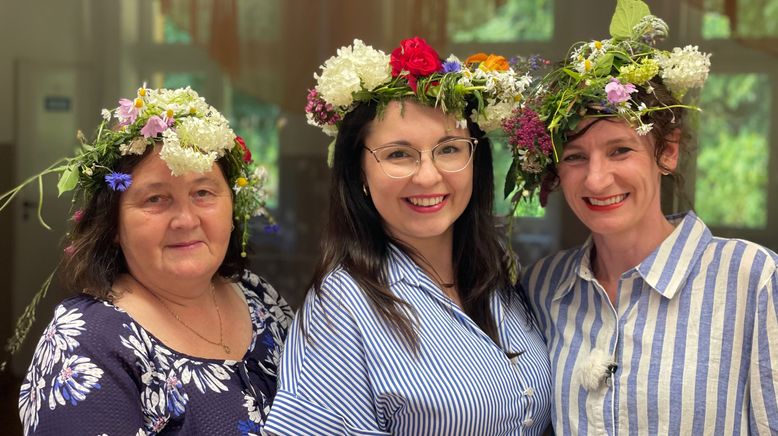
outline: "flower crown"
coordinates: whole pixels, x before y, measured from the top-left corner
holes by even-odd
[[[547,172],[557,164],[568,132],[573,131],[584,116],[619,117],[633,126],[638,134],[645,135],[651,131],[652,123],[645,122],[643,117],[655,111],[681,109],[700,110],[696,106],[661,102],[653,86],[659,79],[678,101],[682,100],[688,90],[702,87],[708,76],[710,66],[709,55],[699,52],[697,46],[674,48],[671,52],[655,48],[655,43],[667,37],[668,27],[664,21],[650,14],[648,6],[640,0],[619,0],[610,25],[611,39],[574,44],[561,67],[551,72],[538,82],[525,104],[502,124],[513,154],[513,161],[505,180],[505,196],[515,193],[513,200],[515,206],[523,199],[529,199],[540,189],[540,203],[545,206],[548,190],[543,185]],[[630,96],[639,89],[658,98],[658,105],[651,107],[636,101]]]
[[[329,58],[321,67],[321,74],[314,74],[317,84],[314,89],[309,90],[305,109],[308,123],[321,128],[328,136],[337,136],[340,121],[360,103],[372,101],[384,106],[391,100],[413,98],[421,103],[437,107],[457,117],[460,126],[466,126],[464,110],[471,101],[478,105],[468,116],[486,132],[500,128],[501,123],[520,103],[523,91],[532,82],[529,75],[520,73],[502,56],[477,53],[463,62],[453,54],[443,61],[436,51],[419,36],[401,41],[400,46],[389,55],[364,44],[361,40],[355,39],[352,45],[339,48],[336,56]]]
[[[226,156],[228,171],[225,175],[235,194],[233,213],[234,220],[242,225],[242,255],[246,256],[245,249],[248,238],[248,220],[254,216],[265,216],[272,224],[272,219],[264,206],[269,193],[264,188],[267,177],[265,169],[253,165],[250,152],[242,139],[231,130],[227,120],[192,89],[148,89],[145,85],[138,89],[136,98],[119,100],[119,106],[112,110],[104,109],[95,140],[89,144],[81,131],[77,136],[82,145],[76,155],[62,160],[0,197],[0,211],[27,184],[48,173],[59,173],[58,191],[60,195],[74,189],[87,200],[100,189],[125,190],[132,184],[132,176],[113,170],[119,160],[126,155],[143,155],[149,147],[161,142],[160,156],[166,163],[172,174],[177,176],[189,172],[203,173],[209,171],[216,160]],[[80,216],[80,210],[72,216],[77,220]],[[47,227],[39,214],[39,221]]]

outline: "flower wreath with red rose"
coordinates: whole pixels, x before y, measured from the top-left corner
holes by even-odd
[[[462,61],[453,55],[443,60],[434,49],[419,37],[402,40],[399,46],[388,55],[365,44],[356,38],[351,45],[342,47],[320,67],[321,73],[314,73],[317,85],[308,91],[306,113],[308,123],[321,128],[328,136],[336,136],[341,120],[360,103],[372,101],[384,105],[393,100],[411,98],[428,105],[437,107],[455,116],[462,125],[466,124],[465,115],[487,132],[498,129],[502,123],[522,101],[522,93],[533,81],[527,72],[519,72],[520,67],[517,62],[511,63],[502,56],[479,53]],[[477,103],[469,115],[464,113],[469,102]]]

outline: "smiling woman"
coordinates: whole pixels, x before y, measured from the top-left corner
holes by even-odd
[[[75,212],[60,270],[65,285],[79,294],[62,302],[40,340],[21,389],[18,407],[26,434],[208,434],[260,433],[275,394],[278,360],[292,311],[269,284],[245,268],[249,217],[264,214],[263,172],[253,167],[243,141],[232,132],[226,120],[191,89],[141,89],[133,100],[123,99],[114,111],[105,110],[96,139],[55,170],[61,172],[60,191],[75,190],[82,207]]]
[[[453,56],[442,62],[436,52],[419,37],[403,41],[390,57],[357,41],[326,62],[307,109],[311,122],[336,135],[332,160],[329,221],[312,287],[290,331],[282,360],[278,393],[265,430],[278,435],[329,435],[542,434],[548,429],[551,388],[545,347],[521,292],[509,278],[509,266],[499,242],[493,216],[493,180],[491,143],[483,131],[511,113],[523,88],[514,69],[501,56],[480,54],[463,63]],[[362,81],[347,82],[341,77],[362,77]]]

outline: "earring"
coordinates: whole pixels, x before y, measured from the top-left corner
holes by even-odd
[[[366,198],[369,194],[365,184],[363,183],[362,188],[363,193]]]
[[[665,170],[661,171],[661,173],[663,176],[667,176],[671,174],[671,172],[669,171],[663,171]]]

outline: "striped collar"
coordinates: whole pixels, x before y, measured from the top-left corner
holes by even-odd
[[[654,290],[669,299],[673,298],[685,282],[700,257],[712,238],[712,234],[705,224],[699,219],[693,211],[666,217],[675,228],[671,234],[650,254],[638,265],[622,274],[622,278],[627,278],[634,274],[638,275]],[[559,284],[559,291],[553,299],[558,300],[568,293],[573,287],[577,278],[587,281],[591,281],[595,279],[591,264],[591,254],[593,246],[593,240],[591,234],[582,246],[577,249],[570,264],[570,268],[565,274],[565,279]]]
[[[420,275],[425,274],[421,268],[414,262],[412,258],[399,247],[392,243],[388,243],[387,260],[384,266],[389,287],[401,281],[405,282],[416,287],[420,286]]]

